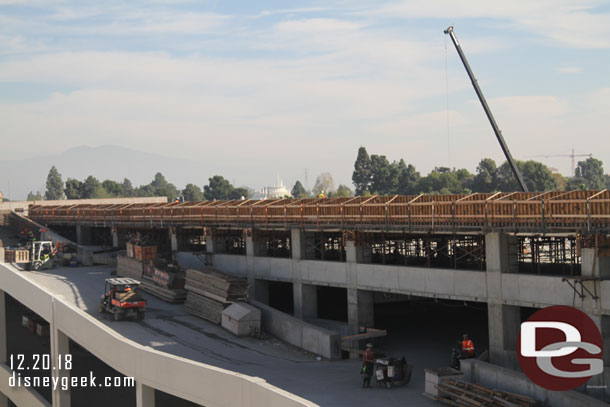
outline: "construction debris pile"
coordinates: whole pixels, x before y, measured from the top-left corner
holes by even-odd
[[[141,246],[128,243],[127,245],[126,256],[121,255],[117,256],[117,275],[136,279],[142,282],[140,288],[144,291],[162,299],[167,302],[172,303],[183,303],[186,298],[186,291],[184,288],[185,281],[184,277],[185,273],[177,266],[157,257],[157,246]]]
[[[209,267],[202,270],[187,269],[186,274],[186,282],[185,287],[187,291],[185,306],[186,311],[192,314],[200,317],[217,324],[221,323],[223,310],[235,301],[247,301],[248,284],[246,279],[236,277]]]
[[[440,382],[438,386],[439,396],[434,397],[440,402],[446,405],[460,407],[536,407],[543,406],[543,404],[530,397],[492,389],[479,385],[457,380],[447,379]]]

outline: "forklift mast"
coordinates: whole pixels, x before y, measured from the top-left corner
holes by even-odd
[[[454,45],[472,83],[476,93],[503,151],[506,158],[518,182],[520,187],[523,192],[529,192],[521,173],[514,160],[498,126],[474,75],[455,35],[453,30],[453,26],[449,26],[444,32],[450,36]]]

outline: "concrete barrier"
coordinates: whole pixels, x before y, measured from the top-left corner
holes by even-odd
[[[0,288],[51,323],[52,332],[60,331],[81,345],[94,355],[122,374],[135,378],[135,382],[162,391],[195,403],[211,407],[231,406],[240,407],[318,407],[316,404],[271,385],[261,378],[248,376],[152,349],[126,338],[80,309],[49,292],[12,267],[0,264]],[[10,398],[17,397],[16,389],[8,387],[6,395]]]
[[[328,359],[341,359],[341,341],[342,337],[339,333],[322,328],[308,323],[284,313],[257,301],[251,300],[250,303],[261,310],[262,315],[262,319],[261,323],[263,330],[286,342],[310,352],[321,356]]]
[[[550,391],[536,385],[523,373],[474,359],[467,359],[460,362],[464,380],[492,388],[524,395],[535,398],[540,401],[548,401],[548,404],[554,407],[572,407],[576,406],[599,407],[608,407],[608,404],[596,399],[575,391]]]

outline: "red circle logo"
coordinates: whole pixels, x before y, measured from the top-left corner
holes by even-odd
[[[565,391],[574,389],[586,383],[592,376],[603,372],[603,361],[602,357],[603,343],[600,332],[594,321],[583,312],[575,308],[567,306],[552,306],[540,310],[535,313],[525,322],[521,324],[521,329],[517,345],[517,351],[519,363],[524,373],[536,384],[546,389],[556,391]]]

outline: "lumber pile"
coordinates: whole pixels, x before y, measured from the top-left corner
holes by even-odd
[[[185,289],[177,288],[172,289],[159,286],[152,282],[146,279],[143,279],[140,289],[161,299],[169,303],[177,304],[178,303],[182,303],[185,301],[187,292]]]
[[[185,310],[190,313],[217,324],[221,323],[223,310],[232,303],[236,301],[247,301],[248,284],[246,279],[236,277],[209,267],[202,270],[187,269],[186,274],[186,280],[185,287],[187,291]]]
[[[117,276],[128,277],[133,278],[142,281],[143,264],[140,262],[131,258],[120,255],[117,256]]]
[[[440,395],[435,398],[443,404],[456,407],[533,407],[541,405],[535,399],[521,395],[492,389],[479,385],[458,380],[447,379],[442,381],[437,387]]]

